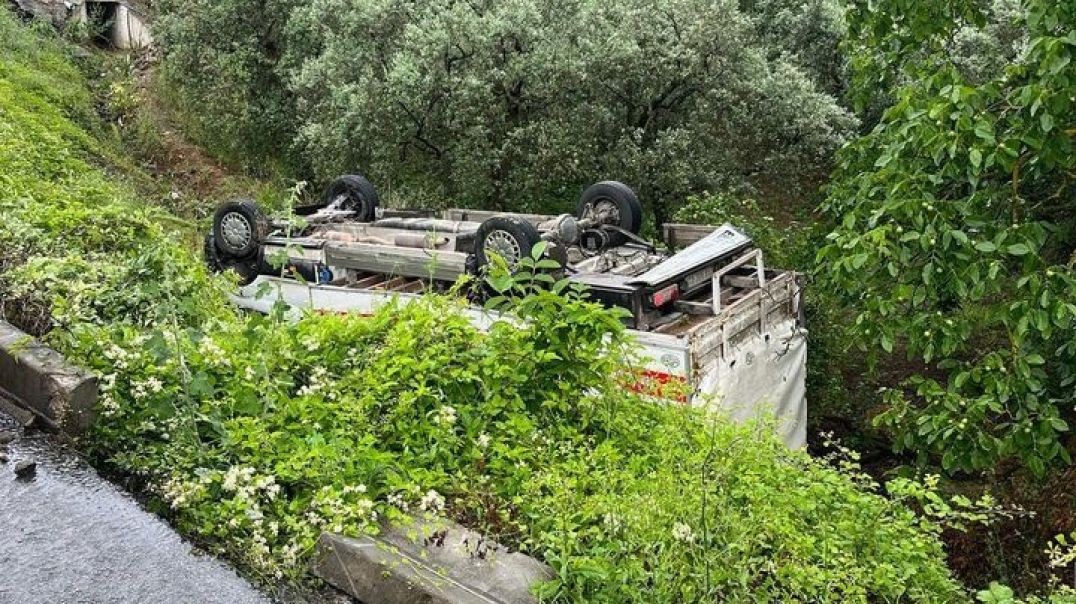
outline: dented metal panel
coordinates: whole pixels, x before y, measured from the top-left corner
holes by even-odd
[[[725,224],[709,235],[684,249],[650,270],[632,279],[631,283],[653,286],[677,279],[690,272],[712,263],[723,257],[740,251],[751,245],[752,239],[731,225]]]

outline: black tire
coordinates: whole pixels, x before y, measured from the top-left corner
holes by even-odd
[[[323,200],[322,207],[326,207],[335,202],[341,195],[346,197],[339,209],[352,211],[356,212],[356,219],[361,222],[371,222],[375,220],[376,210],[379,205],[379,197],[373,185],[363,176],[356,174],[342,175],[336,179],[326,188]]]
[[[491,217],[479,225],[475,238],[474,251],[479,269],[485,266],[490,262],[486,251],[495,252],[507,261],[510,266],[514,266],[521,259],[529,256],[534,246],[541,240],[539,232],[534,225],[518,217],[507,215]]]
[[[634,234],[638,234],[642,226],[643,216],[642,206],[635,192],[625,184],[615,181],[602,181],[587,188],[581,196],[577,206],[577,218],[582,219],[590,217],[600,205],[605,207],[605,211],[614,210],[611,217],[603,222],[626,230]],[[623,234],[614,232],[609,234],[613,245],[617,245],[625,239]]]
[[[240,286],[244,286],[254,281],[257,276],[265,271],[266,266],[259,252],[248,258],[236,258],[222,254],[221,250],[217,247],[214,235],[210,233],[204,238],[203,253],[206,264],[213,273],[222,273],[230,270],[238,275]]]
[[[252,256],[258,249],[262,241],[270,233],[270,222],[256,202],[249,199],[239,199],[220,204],[214,216],[212,234],[220,256],[228,256],[236,258],[244,258]]]
[[[256,279],[261,274],[259,269],[260,263],[257,258],[249,258],[245,259],[225,260],[225,270],[229,270],[238,275],[238,285],[243,286],[248,285]]]

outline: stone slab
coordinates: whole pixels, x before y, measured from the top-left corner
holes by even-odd
[[[531,585],[553,577],[552,569],[537,560],[517,552],[512,552],[475,532],[449,522],[430,522],[417,519],[407,526],[385,528],[380,535],[354,538],[328,533],[321,534],[311,566],[314,574],[366,604],[531,604],[538,601],[530,592]]]
[[[91,425],[94,416],[93,409],[97,399],[98,387],[96,378],[91,374],[71,364],[59,353],[6,322],[0,321],[0,388],[10,394],[19,402],[67,432],[75,434],[83,432]]]

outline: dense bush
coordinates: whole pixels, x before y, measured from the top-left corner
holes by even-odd
[[[752,20],[759,35],[772,55],[785,55],[808,74],[819,89],[839,99],[843,98],[848,90],[850,76],[846,56],[840,47],[846,32],[845,3],[837,0],[741,0],[739,4],[744,13]]]
[[[616,177],[640,189],[660,220],[689,192],[749,184],[779,198],[798,198],[821,179],[854,121],[811,77],[830,89],[842,63],[828,67],[841,21],[830,4],[747,3],[756,13],[743,12],[732,0],[580,2],[436,2],[319,0],[289,9],[285,1],[271,10],[252,9],[247,2],[168,1],[158,24],[165,62],[182,97],[194,101],[203,119],[220,135],[245,146],[271,131],[278,140],[297,134],[301,155],[323,179],[360,167],[386,190],[412,204],[466,203],[516,209],[574,201],[583,186],[603,177]],[[281,120],[255,111],[265,102],[295,111]],[[238,39],[218,37],[220,28],[238,20]]]
[[[1076,81],[1076,4],[1030,0],[1023,5],[1013,26],[1025,32],[1028,42],[1002,71],[970,70],[948,51],[954,32],[986,22],[976,2],[922,3],[895,0],[861,6],[853,23],[870,52],[856,59],[861,66],[892,65],[910,82],[896,91],[896,101],[872,132],[844,150],[826,207],[838,225],[819,257],[825,283],[855,311],[855,336],[872,358],[888,364],[909,358],[911,379],[887,392],[889,409],[878,421],[895,432],[898,448],[908,449],[953,471],[986,471],[1014,458],[1039,476],[1052,464],[1070,460],[1063,441],[1072,419],[1076,376],[1076,255],[1076,206],[1073,188]],[[860,90],[877,84],[880,71],[873,69],[857,73]]]
[[[300,169],[300,162],[289,153],[297,122],[291,97],[276,67],[286,47],[283,32],[292,7],[303,3],[294,0],[155,0],[154,38],[166,52],[159,92],[173,104],[183,118],[189,135],[218,155],[258,170],[264,170],[268,165],[280,163],[294,171]]]
[[[50,342],[102,376],[101,416],[85,445],[99,464],[121,473],[185,531],[267,575],[300,576],[317,532],[327,529],[353,534],[376,531],[380,519],[399,520],[404,512],[446,513],[543,558],[557,570],[557,578],[540,589],[553,601],[815,600],[948,600],[961,595],[945,567],[935,524],[870,491],[874,488],[779,444],[765,429],[714,422],[692,410],[652,404],[618,386],[625,333],[615,316],[577,297],[540,293],[515,306],[530,327],[499,324],[488,333],[478,333],[458,311],[461,301],[436,296],[406,307],[385,307],[372,318],[313,316],[293,324],[277,316],[241,318],[226,309],[224,280],[207,276],[178,234],[161,226],[152,212],[138,209],[101,169],[93,138],[65,114],[66,101],[81,104],[80,81],[52,42],[31,36],[0,12],[0,166],[1,242],[27,242],[0,265],[0,288],[20,292],[53,308]],[[17,320],[30,307],[15,303]]]
[[[878,597],[943,600],[957,593],[941,563],[943,551],[908,509],[871,494],[820,462],[784,448],[767,430],[709,423],[694,410],[658,405],[624,393],[611,378],[621,360],[601,344],[601,335],[619,327],[605,312],[587,303],[545,293],[531,329],[499,324],[488,335],[476,332],[452,301],[434,298],[404,307],[384,308],[373,317],[311,317],[294,326],[264,319],[216,327],[211,336],[166,330],[149,334],[88,331],[78,347],[106,377],[105,420],[99,425],[94,451],[123,472],[144,478],[185,530],[236,550],[260,572],[294,573],[321,529],[351,533],[376,532],[378,519],[400,520],[404,512],[444,512],[548,561],[559,578],[541,589],[554,601],[669,602],[721,599],[846,601]]]

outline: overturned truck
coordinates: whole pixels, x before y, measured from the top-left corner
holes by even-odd
[[[294,210],[303,220],[270,220],[254,202],[242,199],[221,204],[205,241],[205,258],[214,271],[235,270],[242,286],[233,299],[241,307],[266,313],[279,300],[297,309],[368,314],[389,300],[410,300],[428,291],[446,291],[463,275],[479,275],[495,253],[511,267],[544,241],[544,254],[557,261],[569,280],[584,285],[593,301],[627,310],[626,325],[641,348],[638,389],[679,404],[706,405],[739,421],[758,416],[776,418],[779,435],[791,448],[805,443],[806,406],[805,395],[806,334],[801,315],[801,281],[797,273],[766,268],[762,251],[735,226],[663,225],[668,246],[681,249],[672,253],[640,237],[644,211],[635,193],[621,182],[603,181],[584,190],[574,214],[540,215],[453,209],[441,212],[381,208],[376,188],[361,175],[345,175],[333,181],[318,204]],[[500,319],[498,313],[475,307],[467,312],[473,323],[481,329]]]

